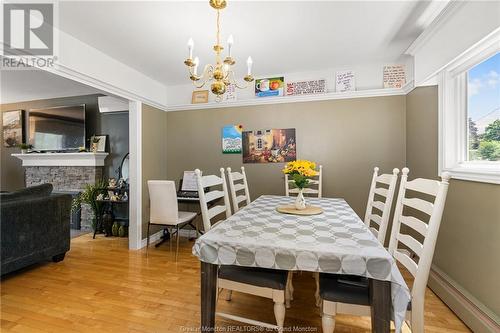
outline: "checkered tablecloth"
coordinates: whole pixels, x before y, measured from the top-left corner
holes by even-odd
[[[292,204],[296,198],[264,195],[229,218],[214,225],[211,230],[198,239],[193,248],[193,252],[201,261],[219,265],[232,265],[269,268],[284,270],[297,270],[328,273],[357,275],[384,281],[391,281],[391,289],[395,322],[398,332],[405,317],[406,308],[410,298],[409,290],[393,258],[380,244],[372,233],[343,199],[333,198],[307,198],[307,203],[321,207],[324,211],[321,215],[302,216],[283,214],[276,211],[276,207],[280,205]]]

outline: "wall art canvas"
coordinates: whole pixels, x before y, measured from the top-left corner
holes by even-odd
[[[242,129],[243,129],[242,125],[231,125],[222,127],[222,152],[225,154],[240,154],[242,150]]]
[[[255,80],[255,95],[258,97],[281,96],[283,96],[284,92],[284,77],[275,77],[273,78],[264,78]]]
[[[336,72],[336,92],[356,91],[355,90],[355,76],[353,71],[349,70],[345,71],[340,71]]]
[[[288,129],[266,129],[243,132],[243,163],[283,163],[296,160],[296,132],[294,128]]]
[[[406,79],[405,66],[403,65],[390,65],[384,66],[383,75],[383,82],[384,88],[399,88],[403,87],[406,83]]]
[[[2,127],[3,135],[4,147],[15,147],[22,143],[23,143],[23,110],[14,110],[12,111],[6,111],[2,113],[2,117],[3,123]]]
[[[312,80],[304,81],[290,82],[286,83],[286,95],[289,96],[294,95],[298,95],[317,94],[326,92],[326,79],[320,79],[318,80]]]

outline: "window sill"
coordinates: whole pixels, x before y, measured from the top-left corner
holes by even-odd
[[[496,184],[500,184],[500,163],[476,163],[472,162],[470,163],[461,163],[454,167],[450,168],[442,168],[440,176],[442,172],[446,171],[450,173],[452,179],[480,182],[487,183]]]

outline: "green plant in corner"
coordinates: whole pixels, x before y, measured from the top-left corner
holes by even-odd
[[[100,211],[102,207],[102,203],[98,202],[96,199],[99,194],[106,194],[106,189],[107,185],[106,182],[101,180],[94,184],[87,184],[82,192],[81,192],[73,199],[71,208],[72,212],[76,212],[81,210],[81,204],[88,204],[91,208],[94,215],[92,219],[92,226],[95,231],[96,225],[97,225],[96,220]]]
[[[24,143],[22,143],[18,145],[19,148],[23,150],[27,150],[32,148],[33,146],[30,144]]]

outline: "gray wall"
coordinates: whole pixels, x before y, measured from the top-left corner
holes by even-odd
[[[217,173],[220,167],[231,167],[235,169],[242,166],[242,155],[222,154],[221,147],[221,128],[225,125],[240,124],[247,130],[269,128],[296,128],[297,150],[297,158],[313,160],[323,165],[324,177],[324,196],[343,196],[361,217],[364,213],[373,166],[378,166],[384,171],[390,171],[395,167],[402,168],[405,163],[405,96],[381,97],[286,104],[171,112],[167,112],[167,179],[177,180],[182,177],[183,171],[199,168],[206,174]],[[263,194],[284,194],[284,177],[281,172],[284,164],[245,164],[252,200]]]
[[[115,171],[118,167],[121,159],[128,150],[129,137],[128,130],[128,113],[112,114],[100,114],[98,110],[97,97],[100,95],[87,95],[83,96],[79,96],[22,102],[0,105],[0,111],[19,110],[27,110],[37,108],[82,104],[86,104],[86,136],[88,140],[93,134],[109,134],[110,144],[111,149],[110,154],[105,161],[105,176],[116,177]],[[24,170],[19,159],[12,157],[11,154],[20,152],[19,148],[7,148],[3,146],[3,137],[1,137],[1,178],[0,189],[4,191],[10,191],[21,188],[25,186],[24,177]],[[4,136],[2,132],[0,136]]]
[[[498,315],[500,311],[500,291],[498,285],[500,274],[500,262],[498,258],[500,251],[500,186],[491,184],[456,180],[451,180],[445,210],[437,242],[434,259],[434,264],[458,284]],[[438,179],[438,94],[437,87],[433,86],[414,89],[407,97],[407,120],[406,124],[407,138],[407,164],[410,169],[410,179],[421,177]]]

